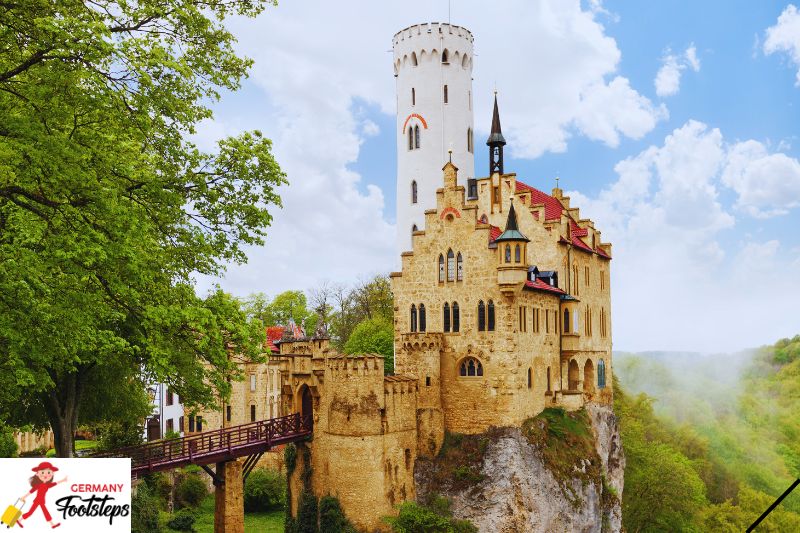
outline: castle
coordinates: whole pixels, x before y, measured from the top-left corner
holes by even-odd
[[[448,24],[420,24],[403,30],[394,36],[394,67],[398,90],[398,182],[397,209],[398,244],[402,249],[400,270],[391,274],[394,303],[395,374],[385,376],[382,356],[371,354],[348,356],[334,353],[324,329],[309,337],[287,328],[269,331],[270,356],[267,364],[246,365],[244,382],[234,383],[232,399],[221,410],[202,413],[205,430],[295,412],[313,415],[314,436],[299,456],[290,477],[291,513],[296,516],[301,491],[338,497],[349,519],[359,528],[374,529],[399,503],[415,497],[414,466],[418,456],[435,456],[447,432],[475,434],[494,426],[518,426],[550,405],[576,410],[589,401],[611,404],[610,244],[604,242],[591,220],[584,219],[558,187],[547,194],[505,171],[503,153],[505,145],[496,94],[488,145],[488,176],[475,177],[471,82],[473,37],[466,29]]]

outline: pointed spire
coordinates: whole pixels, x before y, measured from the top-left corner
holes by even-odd
[[[505,145],[506,142],[502,134],[501,128],[497,98],[497,93],[495,92],[493,115],[490,135],[487,141],[487,145],[491,146],[496,145]]]
[[[529,242],[529,239],[527,238],[519,231],[516,213],[514,208],[513,199],[512,199],[505,229],[501,235],[495,240],[495,242],[510,241],[522,241]]]

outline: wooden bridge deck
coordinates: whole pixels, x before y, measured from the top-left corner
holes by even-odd
[[[208,432],[199,433],[176,439],[168,439],[96,454],[92,457],[130,457],[132,461],[132,476],[174,469],[192,464],[201,466],[229,461],[242,457],[260,454],[275,446],[307,439],[312,433],[311,415],[292,414],[287,416],[239,425]]]

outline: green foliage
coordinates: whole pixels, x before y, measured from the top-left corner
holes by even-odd
[[[18,447],[14,438],[14,431],[0,422],[0,457],[7,458],[17,457],[18,451]]]
[[[287,477],[290,477],[293,473],[296,467],[297,453],[297,448],[294,443],[290,443],[285,446],[284,451],[284,460],[287,470]]]
[[[309,490],[303,490],[300,496],[298,507],[298,512],[296,529],[297,533],[319,533],[318,516],[318,501],[316,496]]]
[[[356,533],[356,529],[347,519],[341,507],[339,500],[335,497],[328,495],[320,499],[319,504],[320,531],[324,533]]]
[[[98,450],[103,451],[115,450],[121,448],[141,444],[143,440],[143,431],[142,424],[137,421],[130,421],[126,422],[110,422],[99,424],[96,429],[98,436]]]
[[[226,348],[235,344],[240,360],[257,360],[264,342],[261,322],[249,320],[233,299],[217,290],[205,297],[195,294],[195,276],[221,274],[226,264],[246,261],[245,248],[262,244],[272,217],[269,211],[281,204],[276,189],[287,181],[272,154],[271,142],[256,131],[220,140],[213,152],[202,152],[188,139],[198,123],[212,116],[210,108],[222,90],[236,90],[252,62],[235,54],[233,37],[224,23],[229,16],[255,17],[272,1],[249,0],[186,2],[177,0],[98,3],[21,0],[4,6],[0,26],[0,211],[0,341],[0,418],[13,426],[53,427],[60,456],[73,454],[71,438],[78,424],[121,418],[117,407],[141,406],[140,377],[167,382],[188,406],[209,405],[228,393],[226,378],[238,372]]]
[[[135,493],[132,498],[131,515],[131,519],[132,533],[158,533],[162,530],[160,525],[159,514],[160,507],[158,498],[147,483],[140,483],[137,488]]]
[[[202,478],[197,474],[184,474],[177,479],[174,489],[174,503],[176,508],[197,508],[203,500],[208,495],[208,489]]]
[[[324,287],[317,291],[315,295],[315,304],[318,309],[323,309],[331,308],[329,320],[335,348],[342,351],[355,328],[365,320],[382,319],[391,323],[393,319],[393,298],[389,277],[385,275],[377,275],[371,279],[357,283],[354,287],[348,289],[344,286]]]
[[[472,533],[477,532],[477,528],[467,521],[452,518],[452,513],[450,509],[450,502],[445,498],[434,495],[427,504],[422,504],[412,501],[405,502],[400,505],[398,515],[394,517],[385,517],[384,521],[390,525],[395,533]]]
[[[171,529],[178,531],[195,531],[194,525],[196,521],[196,515],[191,509],[183,508],[178,511],[171,516],[166,525]]]
[[[392,322],[381,318],[375,318],[373,319],[367,319],[358,324],[355,328],[344,346],[344,352],[348,354],[359,354],[376,353],[384,356],[384,369],[386,374],[393,374],[394,366],[393,360],[394,346],[394,334]]]
[[[275,471],[263,468],[255,468],[248,476],[245,482],[244,489],[244,507],[246,512],[263,511],[268,511],[278,509],[284,505],[286,500],[286,482],[283,476]]]
[[[442,491],[448,488],[463,489],[474,486],[485,478],[481,470],[488,445],[494,433],[491,429],[488,435],[464,435],[445,431],[444,441],[434,462],[436,466],[432,471],[431,485],[435,491]]]
[[[271,301],[262,293],[253,294],[244,300],[244,308],[249,316],[260,319],[266,326],[287,325],[291,318],[297,325],[303,325],[308,335],[313,335],[316,326],[317,316],[314,311],[307,308],[307,298],[303,291],[288,290],[279,294]]]

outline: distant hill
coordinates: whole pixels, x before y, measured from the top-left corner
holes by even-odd
[[[620,386],[618,413],[621,419],[623,445],[635,454],[626,471],[625,499],[637,497],[627,480],[637,480],[637,468],[645,472],[656,468],[652,450],[636,461],[637,446],[664,445],[688,462],[705,485],[705,501],[697,500],[684,508],[699,530],[735,530],[754,518],[796,478],[800,476],[800,335],[792,339],[784,339],[771,346],[733,353],[707,354],[683,352],[667,352],[615,353],[614,371]],[[800,531],[800,493],[788,497],[778,511],[790,513],[775,515],[774,521],[785,520],[776,531]],[[634,505],[642,502],[628,501],[629,511],[652,507],[652,501],[641,508]],[[658,530],[629,523],[628,530]],[[637,519],[630,511],[627,518]]]

